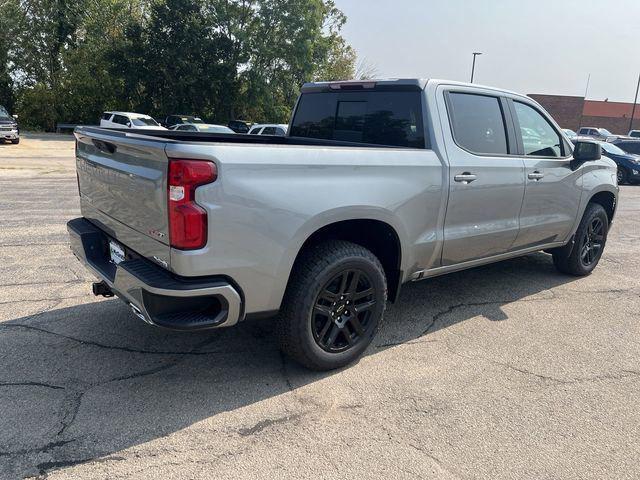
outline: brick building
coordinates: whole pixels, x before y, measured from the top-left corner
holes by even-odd
[[[628,134],[633,106],[631,103],[585,100],[584,97],[536,94],[528,95],[538,102],[551,114],[561,127],[577,131],[580,126],[585,126],[605,128],[615,134]],[[633,124],[633,129],[640,129],[640,103],[636,107]]]

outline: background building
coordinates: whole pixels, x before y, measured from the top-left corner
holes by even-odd
[[[562,128],[568,128],[577,131],[580,126],[587,126],[605,128],[615,134],[628,134],[633,107],[632,103],[587,100],[583,97],[539,94],[530,94],[529,96],[541,104],[554,118]],[[632,128],[640,130],[640,105],[637,104]]]

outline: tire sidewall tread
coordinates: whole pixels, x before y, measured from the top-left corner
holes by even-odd
[[[562,247],[553,252],[553,260],[556,267],[560,272],[576,276],[585,276],[591,274],[598,264],[603,254],[605,248],[608,235],[609,225],[608,217],[602,205],[595,203],[589,203],[574,236],[575,240],[574,248]],[[586,229],[595,217],[600,217],[604,225],[603,245],[598,258],[594,263],[587,267],[582,264],[580,257],[581,245],[581,241]]]
[[[332,240],[314,246],[302,253],[302,257],[297,261],[291,276],[278,320],[278,336],[280,347],[284,353],[306,367],[315,370],[328,370],[342,367],[355,361],[366,349],[375,335],[381,323],[386,306],[387,288],[384,270],[377,257],[364,247],[347,241]],[[327,352],[318,346],[311,331],[310,315],[320,288],[336,274],[348,267],[356,267],[366,271],[374,285],[376,291],[377,304],[371,318],[376,324],[369,333],[367,338],[362,339],[354,348],[338,353]]]

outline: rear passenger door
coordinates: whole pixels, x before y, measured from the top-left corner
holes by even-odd
[[[524,167],[522,159],[515,155],[513,124],[510,120],[506,100],[494,92],[470,87],[440,88],[446,107],[448,122],[443,122],[443,130],[449,163],[449,196],[445,220],[442,265],[447,266],[501,254],[511,250],[519,232],[519,215],[524,193]]]
[[[508,99],[517,136],[518,149],[525,166],[525,194],[520,217],[520,231],[515,244],[516,248],[521,249],[564,241],[571,232],[578,212],[581,196],[581,184],[582,178],[579,171],[575,171],[571,168],[572,150],[550,118],[538,106],[523,99]]]

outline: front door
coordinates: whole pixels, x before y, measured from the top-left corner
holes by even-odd
[[[521,157],[513,156],[516,146],[510,144],[509,139],[513,139],[513,123],[506,120],[508,116],[506,100],[489,91],[468,87],[453,88],[442,91],[444,101],[449,119],[448,125],[444,121],[443,126],[449,164],[449,196],[445,220],[442,265],[446,266],[488,257],[511,251],[519,230],[519,216],[524,193],[524,165]]]
[[[571,169],[571,149],[558,130],[542,111],[532,104],[518,100],[508,100],[512,112],[520,150],[525,166],[525,194],[520,217],[520,232],[515,243],[516,249],[521,249],[558,242],[564,242],[570,234],[578,213],[582,190],[581,185],[582,177]]]

